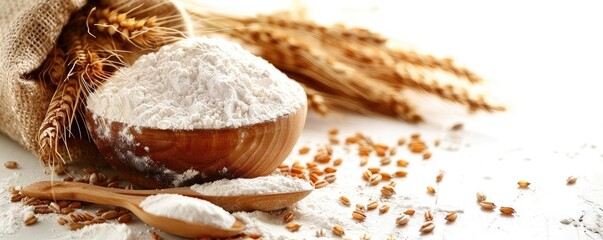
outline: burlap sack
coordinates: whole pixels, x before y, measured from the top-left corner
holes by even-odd
[[[44,118],[48,105],[53,94],[54,88],[36,79],[26,79],[27,75],[39,67],[55,44],[63,27],[68,21],[71,14],[85,5],[87,1],[81,0],[6,0],[0,2],[0,131],[16,141],[29,151],[37,154],[38,146],[36,138],[40,125]],[[182,22],[174,22],[184,34],[190,34],[190,22],[182,9],[168,0],[147,0],[143,1],[129,1],[132,7],[141,5],[148,6],[154,6],[160,3],[164,3],[149,13],[160,16],[177,15],[181,17]],[[71,159],[78,160],[96,160],[101,158],[96,147],[87,138],[81,139],[72,137],[68,141],[69,150]],[[65,152],[65,148],[59,151]]]

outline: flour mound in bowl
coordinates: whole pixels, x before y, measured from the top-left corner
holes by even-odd
[[[105,84],[89,96],[87,108],[95,115],[104,117],[108,120],[147,128],[182,130],[235,128],[274,120],[279,117],[293,113],[306,104],[306,97],[303,88],[262,58],[253,55],[238,44],[221,39],[198,37],[183,40],[162,47],[157,52],[144,55],[137,59],[132,66],[119,69]]]

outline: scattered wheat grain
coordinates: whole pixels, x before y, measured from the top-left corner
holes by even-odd
[[[531,183],[527,181],[523,180],[521,181],[520,181],[516,184],[518,184],[520,188],[528,188]]]
[[[290,223],[293,219],[293,212],[288,212],[284,215],[283,220],[286,223]]]
[[[334,226],[333,226],[332,230],[333,234],[335,234],[337,236],[341,236],[345,235],[345,233],[343,227],[336,225]]]
[[[487,210],[492,210],[497,206],[492,202],[487,201],[483,201],[479,203],[482,209]]]
[[[351,204],[348,198],[344,196],[341,196],[339,200],[340,200],[341,203],[347,206],[350,206]]]
[[[406,225],[410,220],[410,216],[405,214],[402,214],[402,215],[396,218],[396,224],[399,225]]]
[[[569,184],[574,184],[577,180],[577,178],[573,176],[569,176],[571,177],[568,177],[566,181],[568,185]]]
[[[499,209],[502,214],[509,215],[513,215],[516,211],[511,207],[509,207],[501,206]]]
[[[457,213],[455,212],[450,212],[452,213],[448,213],[445,217],[445,220],[449,222],[452,222],[456,220],[457,218]]]
[[[293,232],[295,232],[299,230],[301,226],[301,225],[294,223],[289,223],[285,225],[285,228],[290,231]]]
[[[425,233],[429,233],[433,231],[435,227],[435,225],[432,221],[428,221],[424,223],[423,223],[420,228],[420,232]]]
[[[4,164],[4,166],[8,169],[16,169],[18,167],[18,163],[14,161],[6,161]]]

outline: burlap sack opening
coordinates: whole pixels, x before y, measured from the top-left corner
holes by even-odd
[[[8,136],[33,153],[37,155],[38,145],[36,138],[40,125],[43,120],[51,98],[54,92],[54,87],[37,79],[27,79],[27,75],[38,68],[55,45],[63,27],[67,24],[70,15],[84,6],[88,1],[74,0],[19,0],[17,1],[0,1],[0,131]],[[126,4],[129,8],[142,6],[147,7],[156,6],[149,11],[149,15],[166,16],[179,16],[180,21],[175,21],[173,26],[187,35],[191,34],[192,28],[188,18],[182,9],[175,3],[168,0],[118,1],[110,0],[102,3],[119,4]],[[64,157],[76,160],[87,160],[94,161],[102,159],[96,147],[84,136],[74,133],[68,140],[68,150],[71,155],[67,156],[64,144],[59,151]],[[85,127],[81,126],[81,131],[85,131]]]

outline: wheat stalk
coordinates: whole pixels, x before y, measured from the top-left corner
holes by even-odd
[[[49,82],[56,86],[61,81],[65,80],[65,54],[63,50],[58,47],[54,47],[49,54],[42,64],[38,71],[36,75],[37,79],[41,79],[44,83]]]
[[[203,13],[193,5],[187,8],[193,17],[199,21],[203,31],[208,28],[221,29],[220,33],[242,41],[246,45],[255,50],[259,49],[258,53],[294,79],[305,84],[307,90],[312,89],[312,96],[322,96],[325,105],[331,108],[341,108],[364,113],[370,112],[400,117],[411,122],[416,122],[422,119],[409,99],[404,96],[404,91],[411,90],[424,92],[435,95],[444,100],[464,105],[471,111],[481,110],[490,112],[504,110],[501,106],[493,105],[485,101],[483,97],[470,94],[465,84],[475,84],[483,81],[476,74],[465,68],[456,66],[451,59],[439,59],[429,55],[419,54],[415,52],[388,48],[386,39],[377,34],[361,28],[347,28],[342,25],[327,27],[308,21],[294,20],[285,14],[245,18]],[[423,73],[440,72],[453,76],[462,81],[458,84],[444,84],[435,79],[428,79]]]
[[[164,27],[179,20],[178,16],[156,17],[158,16],[144,16],[152,8],[144,8],[136,7],[129,11],[121,11],[129,4],[120,3],[99,9],[95,7],[91,8],[87,17],[87,28],[93,27],[97,32],[106,34],[111,37],[117,37],[122,41],[143,50],[153,50],[163,45],[171,43],[183,38],[184,34],[171,27]]]
[[[41,159],[45,164],[53,167],[58,166],[62,167],[66,160],[58,153],[59,146],[74,119],[75,113],[75,109],[79,102],[81,91],[81,86],[79,80],[76,78],[70,78],[65,81],[60,81],[52,98],[46,114],[39,131],[38,136],[38,140],[39,148],[38,153]]]
[[[421,54],[414,51],[390,48],[386,45],[387,39],[379,34],[366,29],[354,27],[349,28],[340,23],[329,27],[322,26],[313,22],[293,19],[286,14],[274,14],[276,15],[259,16],[255,18],[244,18],[236,19],[245,25],[254,24],[259,24],[276,28],[295,30],[306,35],[311,35],[320,40],[322,44],[337,46],[330,49],[345,51],[350,44],[361,47],[348,52],[353,55],[360,54],[357,56],[362,57],[362,53],[367,49],[376,48],[383,53],[390,56],[392,61],[399,62],[403,62],[426,68],[448,72],[462,79],[465,79],[471,83],[479,83],[483,81],[478,75],[466,68],[457,66],[452,59],[448,58],[440,59],[428,54]],[[361,64],[373,58],[357,58]]]
[[[308,106],[309,108],[318,113],[322,115],[326,115],[330,110],[326,103],[324,98],[320,93],[313,89],[306,86],[307,85],[301,84],[305,91],[307,96]]]
[[[118,67],[118,61],[112,60],[113,53],[109,54],[103,45],[95,44],[89,35],[84,33],[85,25],[85,15],[75,15],[64,31],[60,38],[61,45],[64,49],[66,59],[53,61],[57,63],[64,62],[62,71],[58,66],[53,65],[52,69],[62,73],[67,79],[58,81],[56,90],[51,100],[44,119],[39,130],[37,138],[39,146],[39,156],[46,165],[52,166],[57,170],[61,171],[66,161],[58,151],[60,143],[66,144],[65,139],[71,131],[75,117],[85,100],[85,96],[108,78],[114,69]],[[49,78],[56,83],[58,74],[46,74],[42,76]]]

